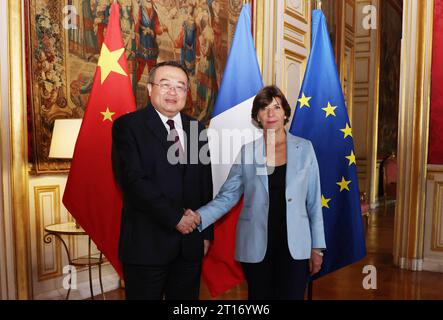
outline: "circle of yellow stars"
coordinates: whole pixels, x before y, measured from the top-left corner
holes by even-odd
[[[325,118],[329,118],[331,116],[336,117],[336,110],[338,107],[331,104],[329,101],[327,107],[321,108],[325,113]],[[340,188],[340,192],[346,191],[350,191],[350,185],[352,182],[352,180],[347,180],[343,175],[341,180],[336,183]],[[300,107],[298,108],[303,109],[304,107],[311,108],[309,101],[313,98],[307,96],[302,91],[302,96],[298,100]],[[339,130],[344,133],[343,140],[349,137],[353,138],[352,129],[348,123],[346,123],[345,128]],[[347,159],[349,166],[356,165],[356,157],[353,150],[351,150],[349,155],[344,157]],[[321,202],[322,208],[330,209],[330,203],[332,200],[332,198],[328,198],[322,194],[321,198]]]

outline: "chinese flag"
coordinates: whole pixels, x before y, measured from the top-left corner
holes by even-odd
[[[111,157],[112,137],[111,132],[113,121],[122,115],[135,110],[135,101],[132,91],[123,41],[120,28],[120,9],[118,3],[113,3],[111,9],[109,23],[94,77],[92,88],[75,148],[72,164],[63,198],[63,202],[68,210],[107,258],[121,277],[122,271],[118,256],[118,246],[120,230],[120,221],[122,205],[122,197],[113,175]]]

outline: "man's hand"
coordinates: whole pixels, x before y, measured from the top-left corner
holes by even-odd
[[[195,222],[197,226],[201,223],[201,218],[200,214],[196,211],[190,210],[192,209],[187,209],[184,214],[186,216],[192,216],[194,218],[194,222]]]
[[[178,224],[177,223],[176,229],[183,234],[188,234],[194,231],[194,230],[197,226],[197,225],[194,220],[194,217],[190,215],[183,215],[181,219]]]
[[[323,260],[323,256],[322,256],[320,251],[316,252],[314,248],[311,252],[311,258],[309,262],[310,272],[310,274],[311,276],[319,272],[320,271]]]
[[[200,223],[200,216],[199,214],[194,212],[190,209],[187,209],[181,219],[179,223],[177,224],[176,229],[183,234],[188,234],[194,231]]]

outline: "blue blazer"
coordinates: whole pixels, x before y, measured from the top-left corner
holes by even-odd
[[[240,262],[253,263],[261,262],[265,256],[267,247],[268,227],[269,195],[267,170],[265,160],[265,145],[263,137],[248,144],[244,145],[231,169],[227,179],[214,199],[206,205],[197,210],[201,216],[201,224],[198,230],[203,230],[215,222],[230,210],[244,194],[244,204],[238,219],[236,234],[235,259]],[[323,222],[319,171],[314,149],[310,141],[295,136],[287,132],[286,204],[288,245],[292,257],[297,260],[310,259],[312,248],[326,249]]]

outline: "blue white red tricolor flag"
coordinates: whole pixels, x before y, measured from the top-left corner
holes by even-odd
[[[213,183],[214,197],[226,179],[230,169],[242,145],[256,139],[260,134],[257,128],[252,124],[251,119],[252,102],[256,94],[263,86],[262,77],[258,63],[251,30],[250,5],[245,3],[238,19],[221,85],[215,105],[209,128],[209,143],[211,155]],[[245,280],[240,265],[234,260],[235,240],[235,233],[237,221],[242,205],[242,200],[231,211],[215,224],[214,239],[209,251],[203,262],[203,277],[212,296],[216,296],[230,289]],[[231,135],[225,135],[229,131]]]

